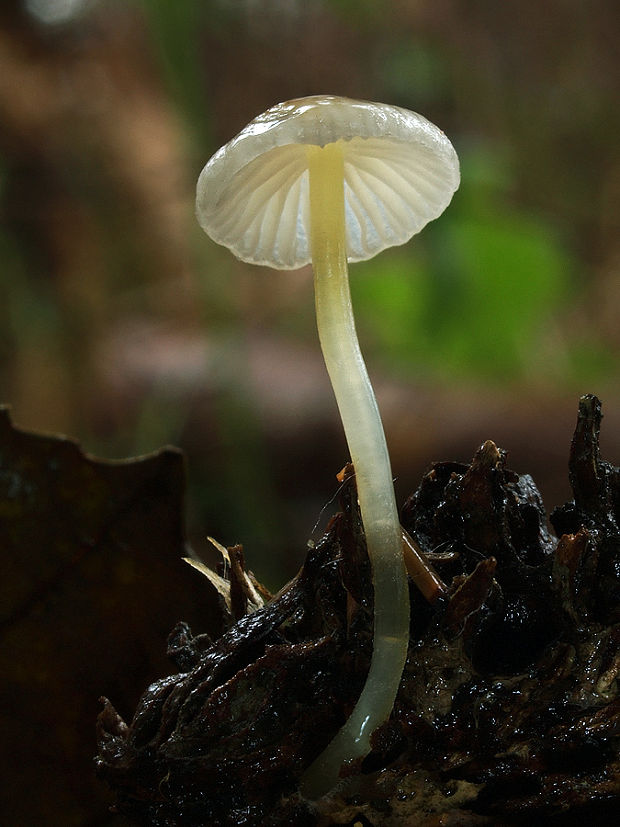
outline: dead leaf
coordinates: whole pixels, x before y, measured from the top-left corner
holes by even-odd
[[[8,756],[2,777],[4,789],[29,789],[28,800],[1,804],[4,823],[55,824],[84,824],[97,812],[105,814],[108,804],[103,786],[94,781],[92,763],[95,746],[94,723],[102,693],[113,695],[120,709],[129,713],[147,682],[170,670],[160,645],[181,617],[203,630],[219,632],[209,583],[194,577],[181,559],[186,553],[183,519],[185,478],[183,453],[168,447],[150,455],[122,461],[105,461],[86,455],[75,442],[62,437],[37,435],[14,428],[6,408],[0,410],[0,553],[2,557],[3,596],[0,609],[0,671],[3,676],[1,729]],[[63,816],[55,822],[58,807]]]

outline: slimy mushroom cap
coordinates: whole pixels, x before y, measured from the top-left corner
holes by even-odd
[[[419,114],[394,106],[331,96],[312,96],[278,104],[250,122],[240,133],[214,155],[201,172],[197,187],[196,212],[201,227],[213,240],[228,247],[241,260],[278,269],[296,269],[311,262],[309,234],[310,216],[307,147],[340,143],[344,160],[344,189],[347,256],[350,262],[368,259],[387,247],[404,243],[445,210],[460,182],[458,158],[453,146],[443,132]]]

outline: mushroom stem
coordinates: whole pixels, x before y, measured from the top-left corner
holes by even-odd
[[[307,797],[314,798],[326,792],[336,783],[343,763],[368,754],[372,734],[390,715],[403,671],[409,639],[409,599],[400,528],[385,437],[375,397],[360,350],[355,327],[349,287],[345,238],[344,163],[341,141],[322,146],[306,146],[309,170],[310,214],[310,244],[313,263],[318,332],[325,361],[335,394],[356,475],[358,498],[372,570],[374,593],[374,635],[371,665],[363,690],[349,718],[324,751],[307,770],[302,782],[302,790]]]

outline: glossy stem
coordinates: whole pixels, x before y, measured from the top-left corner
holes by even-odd
[[[372,573],[374,590],[374,628],[373,651],[369,673],[361,694],[348,720],[307,771],[302,781],[302,791],[308,798],[316,798],[334,787],[343,764],[368,753],[372,734],[390,715],[403,671],[409,639],[409,599],[400,528],[385,437],[375,397],[360,350],[355,327],[349,287],[345,237],[344,166],[342,143],[336,142],[322,147],[308,146],[311,234],[310,242],[313,262],[318,332],[325,361],[335,394],[355,471],[358,497]]]

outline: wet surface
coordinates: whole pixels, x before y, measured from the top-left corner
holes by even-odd
[[[375,733],[372,752],[355,768],[338,794],[310,805],[296,792],[301,774],[341,726],[363,686],[372,648],[372,587],[351,474],[342,489],[342,509],[293,581],[266,606],[237,620],[223,618],[228,630],[215,642],[180,623],[169,637],[169,653],[180,672],[151,685],[144,693],[132,722],[126,726],[107,700],[99,718],[97,772],[116,791],[116,809],[142,825],[245,824],[572,824],[589,817],[593,824],[612,822],[620,800],[618,741],[620,726],[620,600],[620,472],[599,456],[600,402],[592,396],[582,398],[568,466],[575,499],[551,513],[552,533],[534,480],[508,470],[505,453],[489,440],[478,449],[470,465],[439,463],[431,467],[402,509],[401,522],[447,590],[431,603],[411,580],[411,639],[407,662],[391,719]],[[231,578],[243,579],[243,559],[238,554]],[[240,594],[240,583],[230,582],[231,594]]]

